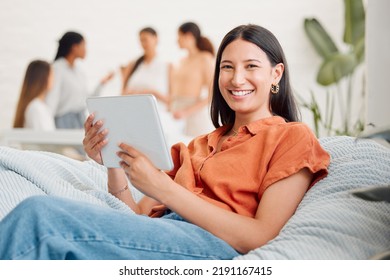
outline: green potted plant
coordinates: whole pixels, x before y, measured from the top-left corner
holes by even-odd
[[[364,130],[364,123],[363,110],[360,111],[358,119],[353,122],[352,115],[353,97],[357,97],[354,91],[354,77],[356,74],[358,66],[364,62],[365,37],[365,10],[362,0],[344,0],[345,13],[344,22],[345,23],[343,41],[348,47],[347,51],[341,52],[337,46],[325,29],[317,19],[313,18],[306,18],[304,21],[304,29],[310,41],[319,55],[323,58],[317,74],[317,83],[325,87],[327,96],[326,95],[325,114],[321,110],[314,93],[311,91],[311,101],[307,102],[300,98],[299,99],[302,106],[309,109],[312,113],[315,127],[315,131],[318,137],[321,126],[326,129],[328,135],[334,134],[339,135],[356,135]],[[339,104],[339,110],[341,115],[342,123],[341,127],[334,127],[333,123],[334,119],[336,99]],[[361,79],[363,101],[365,96],[364,74]]]

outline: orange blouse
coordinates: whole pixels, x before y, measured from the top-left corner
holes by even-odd
[[[240,127],[238,135],[227,138],[223,143],[220,151],[216,153],[218,140],[229,130],[231,126],[225,126],[218,128],[210,134],[195,138],[187,147],[182,143],[175,144],[171,150],[174,166],[173,170],[167,173],[176,182],[206,200],[218,206],[245,216],[254,217],[264,191],[275,182],[294,174],[306,167],[314,174],[310,187],[327,175],[327,167],[330,161],[330,156],[320,145],[314,134],[305,124],[297,122],[286,123],[283,118],[276,116],[259,120],[248,125]],[[165,208],[160,206],[153,209],[150,216],[160,216]]]

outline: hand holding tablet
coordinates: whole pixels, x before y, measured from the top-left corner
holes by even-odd
[[[102,150],[101,154],[104,166],[115,168],[120,168],[119,162],[122,160],[115,154],[121,149],[117,145],[123,142],[133,147],[141,152],[148,157],[157,168],[164,170],[171,170],[173,167],[172,159],[166,142],[163,128],[160,121],[155,97],[150,94],[143,94],[141,95],[115,96],[105,97],[92,97],[87,99],[87,105],[89,112],[95,114],[95,121],[102,120],[103,124],[102,129],[108,128],[108,143]]]

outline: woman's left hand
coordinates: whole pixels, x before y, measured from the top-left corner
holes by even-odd
[[[143,193],[148,196],[158,200],[160,195],[163,195],[164,187],[168,181],[165,180],[172,180],[166,173],[159,170],[153,164],[144,154],[130,146],[122,142],[119,146],[122,150],[117,154],[122,160],[120,164],[133,186],[134,186]]]

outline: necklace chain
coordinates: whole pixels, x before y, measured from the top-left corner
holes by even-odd
[[[232,136],[237,136],[238,135],[238,131],[233,128],[231,129],[233,133]]]

